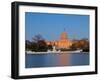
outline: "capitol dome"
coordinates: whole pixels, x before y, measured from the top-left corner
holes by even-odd
[[[72,40],[71,42],[68,38],[68,34],[66,32],[62,32],[60,36],[60,40],[50,41],[47,42],[47,45],[51,45],[56,47],[58,49],[69,49],[69,48],[72,44]]]
[[[62,32],[60,36],[60,40],[64,40],[68,39],[67,33],[66,32]]]

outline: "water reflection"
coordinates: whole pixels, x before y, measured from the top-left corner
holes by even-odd
[[[67,54],[64,53],[62,53],[58,55],[58,64],[61,66],[69,65],[70,63],[70,54],[66,53]]]
[[[64,53],[60,54],[36,54],[38,55],[34,54],[26,54],[25,57],[25,67],[28,68],[43,67],[50,67],[63,66],[67,66],[82,65],[89,65],[89,54],[85,54],[81,53],[80,55],[80,53],[74,54],[75,53],[71,54],[66,54],[68,53],[64,54],[66,53],[62,54]]]

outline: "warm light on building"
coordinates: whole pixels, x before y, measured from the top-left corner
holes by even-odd
[[[59,40],[51,41],[46,41],[47,45],[51,45],[56,47],[57,48],[63,48],[68,49],[72,44],[72,40],[71,42],[68,38],[68,34],[66,32],[62,32],[60,36],[60,39]]]

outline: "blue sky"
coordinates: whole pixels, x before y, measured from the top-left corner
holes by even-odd
[[[64,31],[65,28],[66,33],[67,31],[68,37],[68,38],[72,40],[72,39],[76,39],[89,38],[89,16],[87,15],[80,15],[64,14],[59,14],[43,13],[38,13],[30,12],[26,12],[25,15],[25,36],[27,40],[31,40],[32,38],[33,37],[38,34],[41,34],[42,35],[44,39],[49,40],[57,40],[60,38],[60,34]]]

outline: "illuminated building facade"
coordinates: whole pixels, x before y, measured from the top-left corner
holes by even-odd
[[[62,32],[60,36],[60,39],[59,40],[51,41],[46,41],[47,45],[51,45],[56,47],[56,48],[60,49],[64,48],[62,49],[68,49],[72,44],[72,40],[71,42],[68,38],[68,34],[66,32]]]

